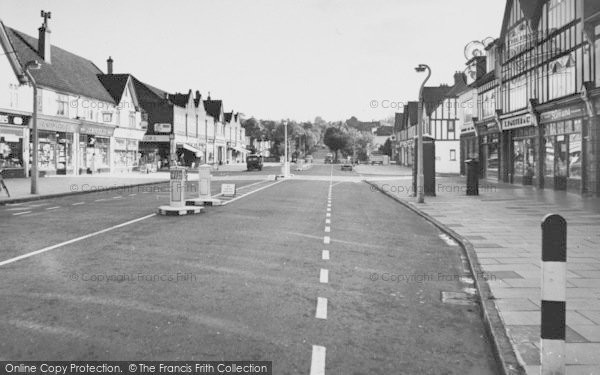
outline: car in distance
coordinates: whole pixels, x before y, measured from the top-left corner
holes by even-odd
[[[246,158],[247,170],[250,171],[254,169],[261,171],[263,166],[263,161],[262,156],[258,155],[248,155]]]
[[[325,164],[329,164],[333,163],[333,155],[332,153],[328,153],[325,158],[324,162]]]
[[[313,161],[313,156],[311,155],[307,155],[305,158],[305,162],[308,163],[312,163]]]
[[[351,171],[353,170],[353,166],[351,161],[344,161],[341,166],[341,171]]]

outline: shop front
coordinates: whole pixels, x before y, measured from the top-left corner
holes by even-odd
[[[140,170],[143,171],[150,172],[169,167],[170,155],[170,135],[166,134],[157,135],[147,134],[143,136],[142,140],[139,144],[140,162]]]
[[[461,128],[460,139],[460,145],[461,149],[460,156],[460,174],[463,175],[466,173],[465,166],[465,162],[472,159],[479,160],[479,145],[478,136],[477,136],[474,123],[469,123],[471,124],[465,125]],[[472,120],[476,121],[476,117]]]
[[[498,181],[500,178],[500,159],[501,155],[500,148],[500,130],[497,119],[491,119],[477,124],[477,133],[479,137],[479,146],[476,146],[477,138],[474,140],[471,139],[469,149],[472,147],[472,154],[475,155],[477,147],[479,149],[478,154],[480,166],[480,176],[493,181]]]
[[[140,155],[139,144],[143,139],[145,131],[140,129],[118,128],[120,127],[114,129],[112,148],[112,172],[122,173],[136,171],[140,169]]]
[[[38,129],[38,167],[40,176],[60,174],[59,175],[75,174],[75,163],[77,151],[75,141],[79,128],[79,121],[66,118],[64,119],[48,118],[40,116],[37,121]]]
[[[539,170],[539,158],[537,150],[539,149],[537,142],[538,136],[538,131],[534,115],[529,111],[502,120],[502,127],[504,144],[503,151],[503,155],[506,161],[504,165],[505,173],[505,182],[527,185],[534,185],[539,186],[540,183],[537,171]]]
[[[28,137],[29,135],[28,126],[31,117],[10,113],[0,112],[0,168],[3,178],[11,178],[24,177],[27,175],[28,161]]]
[[[80,127],[79,142],[79,174],[107,173],[111,171],[111,151],[110,149],[111,141],[115,128],[113,127],[83,122]]]
[[[581,192],[583,175],[582,132],[587,123],[584,105],[575,105],[540,113],[540,121],[543,131],[542,145],[543,177],[543,187],[558,190],[569,190],[575,192]]]

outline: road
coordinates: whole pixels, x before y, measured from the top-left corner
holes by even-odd
[[[262,189],[222,207],[209,207],[199,216],[165,217],[152,214],[169,199],[166,192],[107,192],[75,196],[0,208],[0,272],[3,286],[0,299],[0,360],[235,360],[248,359],[273,361],[274,374],[495,374],[496,366],[476,304],[467,300],[460,304],[443,303],[442,292],[465,292],[460,248],[444,237],[432,225],[364,183],[346,182],[341,176],[358,176],[353,172],[339,172],[336,166],[316,165],[310,170],[297,173],[316,177],[312,180],[295,179],[281,182],[261,182]],[[54,248],[50,246],[74,239],[79,240]],[[246,180],[238,182],[249,186],[255,182]]]

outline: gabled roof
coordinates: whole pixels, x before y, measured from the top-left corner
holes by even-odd
[[[216,120],[219,120],[223,111],[222,104],[222,100],[213,100],[209,98],[203,101],[206,112]]]
[[[455,73],[455,84],[446,95],[446,97],[453,97],[455,98],[465,91],[470,89],[466,82],[464,74],[460,73],[460,76],[457,77],[458,72],[456,75]]]
[[[414,101],[410,101],[405,107],[404,112],[405,116],[408,114],[406,121],[408,127],[419,124],[418,123],[418,102]]]
[[[166,92],[155,88],[147,84],[140,81],[134,76],[132,76],[132,80],[139,103],[142,108],[147,109],[151,107],[155,106],[159,103],[167,104],[170,102],[166,98]]]
[[[0,19],[0,47],[2,47],[3,55],[7,58],[16,77],[21,84],[27,83],[27,79],[24,72],[23,68],[20,63],[14,50],[9,38],[7,29],[5,28],[4,23]]]
[[[102,84],[109,93],[113,98],[116,103],[120,103],[123,94],[128,83],[130,78],[130,74],[99,74],[98,78]]]
[[[493,71],[488,72],[470,85],[475,88],[476,88],[480,87],[485,84],[494,80],[495,78],[495,70],[491,70]]]
[[[394,128],[395,127],[389,126],[380,126],[380,127],[376,129],[375,134],[378,136],[389,136],[393,134]]]
[[[107,102],[114,104],[114,100],[98,79],[98,75],[103,72],[91,61],[55,46],[51,46],[52,64],[46,63],[37,52],[38,39],[11,28],[6,28],[9,39],[21,64],[25,64],[29,61],[36,60],[41,63],[41,69],[30,71],[38,85],[62,92],[75,94]]]
[[[176,105],[180,107],[186,107],[189,101],[190,96],[190,92],[186,93],[188,94],[177,93],[170,95],[169,94],[169,99]]]
[[[233,115],[233,111],[231,112],[225,112],[224,115],[225,122],[231,122]]]
[[[402,130],[403,128],[403,119],[404,115],[405,114],[396,112],[395,115],[394,126],[394,130],[397,131]]]
[[[423,94],[424,108],[428,117],[439,105],[443,103],[444,99],[448,96],[448,94],[452,88],[446,85],[442,86],[432,87],[423,87]]]

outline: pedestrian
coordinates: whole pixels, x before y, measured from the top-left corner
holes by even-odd
[[[3,177],[3,169],[0,169],[0,191],[2,190],[6,191],[7,196],[10,198],[10,194],[8,189],[4,182]]]

